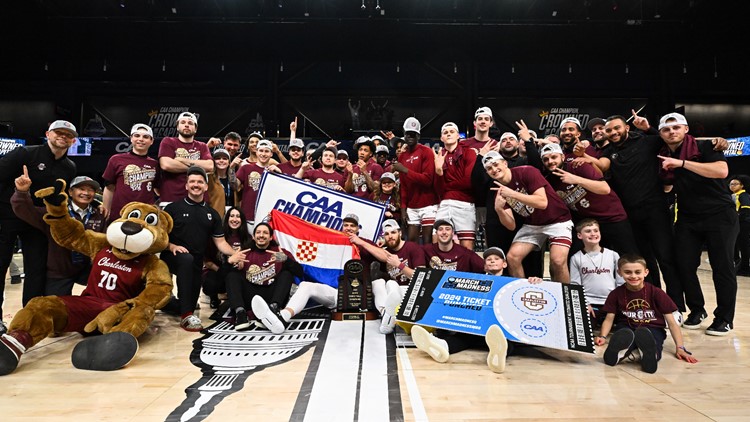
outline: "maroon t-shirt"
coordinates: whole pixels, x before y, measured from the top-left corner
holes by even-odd
[[[192,160],[210,160],[212,157],[209,149],[205,143],[199,141],[195,141],[188,143],[181,142],[178,138],[170,137],[164,137],[160,143],[158,157],[180,158],[184,158]],[[187,172],[175,173],[164,171],[161,176],[160,197],[161,201],[168,202],[173,202],[187,197],[186,183],[187,179]],[[207,193],[204,198],[207,198]]]
[[[294,260],[292,255],[288,251],[275,247],[264,250],[255,250],[249,251],[246,255],[246,261],[243,268],[245,272],[246,280],[252,284],[263,285],[271,285],[275,280],[275,278],[281,271],[284,262],[272,261],[274,254],[267,251],[281,251],[287,255],[287,259]]]
[[[304,172],[302,176],[303,179],[308,180],[312,183],[326,187],[330,189],[336,189],[335,186],[339,186],[343,189],[348,175],[333,171],[332,173],[328,173],[321,169],[312,169]]]
[[[425,266],[425,254],[421,247],[416,243],[408,241],[405,241],[403,246],[397,252],[389,248],[385,248],[387,252],[397,255],[401,263],[405,263],[405,265],[412,269]],[[408,285],[411,279],[405,275],[401,269],[383,263],[381,266],[381,270],[385,271],[389,274],[390,278],[394,280],[400,285]]]
[[[255,208],[261,179],[265,168],[261,167],[255,163],[250,163],[242,166],[237,170],[236,176],[242,185],[241,198],[241,207],[248,221],[255,221]]]
[[[296,166],[293,165],[291,160],[288,161],[277,165],[281,172],[286,175],[293,176],[297,173],[301,166],[301,162],[300,161],[300,165]]]
[[[457,244],[453,244],[451,250],[447,252],[440,250],[438,243],[423,245],[423,249],[426,255],[427,263],[432,269],[450,270],[484,274],[484,260],[478,256],[475,252]]]
[[[478,154],[479,152],[486,144],[495,139],[490,138],[485,142],[478,141],[475,137],[471,137],[460,141],[460,144],[467,148],[471,148]]]
[[[354,191],[351,195],[362,198],[369,199],[372,194],[367,185],[365,176],[361,172],[359,166],[355,164],[353,168],[352,182],[354,186]],[[366,164],[365,168],[366,170],[374,181],[378,181],[383,173],[383,169],[372,157]]]
[[[537,209],[523,204],[513,199],[507,199],[506,207],[511,209],[520,216],[524,218],[524,224],[540,226],[563,222],[571,220],[571,215],[565,204],[555,192],[550,184],[546,180],[539,170],[531,166],[518,166],[510,169],[512,177],[508,187],[524,194],[533,194],[538,188],[544,188],[548,200],[547,209]]]
[[[627,219],[627,215],[619,198],[613,190],[607,195],[596,194],[588,191],[579,185],[568,184],[561,181],[559,177],[553,174],[547,174],[546,178],[558,195],[569,208],[581,218],[592,218],[602,222],[620,222]],[[590,164],[586,163],[576,168],[572,168],[572,166],[564,166],[564,170],[576,175],[584,178],[598,181],[603,179],[599,172]]]
[[[158,161],[148,156],[141,156],[130,152],[113,155],[109,160],[102,177],[106,183],[115,185],[115,192],[112,199],[109,221],[117,219],[123,206],[135,201],[153,205],[156,201],[156,195],[154,189],[158,184],[159,170]]]
[[[644,287],[638,291],[629,291],[625,284],[614,289],[608,296],[602,308],[602,312],[615,314],[615,324],[625,324],[634,329],[642,326],[646,327],[665,328],[666,324],[664,315],[676,311],[677,307],[670,297],[662,290],[649,283],[644,283]]]
[[[93,296],[106,301],[117,303],[136,297],[142,292],[145,286],[145,280],[143,276],[143,269],[149,260],[147,256],[142,256],[129,260],[122,260],[116,257],[110,247],[99,251],[92,261],[92,267],[87,281],[87,285],[80,296]]]

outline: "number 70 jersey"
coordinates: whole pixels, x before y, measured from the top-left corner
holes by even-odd
[[[121,260],[113,254],[110,247],[99,251],[92,261],[92,267],[87,282],[87,286],[80,296],[94,296],[110,302],[118,303],[138,296],[143,290],[145,286],[145,280],[142,275],[149,256],[142,256],[129,260]]]

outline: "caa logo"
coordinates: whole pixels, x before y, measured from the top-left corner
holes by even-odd
[[[532,318],[523,320],[520,324],[520,328],[523,333],[529,337],[537,339],[547,336],[548,329],[543,322],[536,319],[530,319]]]

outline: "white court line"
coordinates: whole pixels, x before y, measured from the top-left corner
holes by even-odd
[[[415,421],[422,422],[429,422],[421,397],[407,352],[405,348],[399,346],[398,351],[402,368],[401,369],[407,389],[412,410]]]
[[[362,328],[362,323],[340,322],[333,321],[330,325],[325,347],[314,382],[304,420],[306,422],[324,422],[345,421],[349,422],[353,420],[359,368],[359,362]]]
[[[364,350],[362,364],[358,418],[358,422],[379,421],[389,421],[389,399],[387,363],[387,356],[385,336],[379,332],[380,320],[365,321]]]

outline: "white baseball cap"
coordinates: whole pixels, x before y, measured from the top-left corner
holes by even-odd
[[[381,227],[383,231],[384,232],[385,232],[396,229],[396,230],[400,230],[401,229],[398,223],[395,219],[389,219],[382,223]]]
[[[404,132],[415,132],[419,134],[421,134],[421,124],[417,119],[413,117],[410,117],[405,120],[403,127]]]
[[[263,139],[265,140],[260,140],[257,145],[256,149],[266,148],[270,150],[273,150],[273,145],[271,141],[267,140]]]
[[[476,110],[474,115],[474,119],[475,119],[481,115],[487,115],[491,118],[493,118],[493,114],[491,109],[490,108],[485,106],[486,107],[481,107]]]
[[[385,172],[381,175],[380,180],[387,179],[388,179],[394,182],[396,181],[396,177],[395,177],[394,173],[390,172]]]
[[[686,118],[682,114],[674,112],[676,113],[670,113],[662,117],[659,122],[658,131],[665,127],[669,127],[677,125],[688,125]],[[675,120],[671,122],[666,122],[669,120]]]
[[[130,134],[132,135],[139,131],[140,130],[145,130],[147,134],[153,138],[153,131],[151,127],[145,124],[138,123],[134,125],[133,125],[131,129]]]
[[[58,130],[65,130],[72,133],[74,137],[78,137],[78,132],[77,134],[76,128],[73,124],[67,121],[63,120],[56,120],[50,124],[48,131]]]
[[[389,150],[387,146],[383,145],[378,145],[376,148],[376,154],[380,153],[384,153],[388,154],[389,152]]]
[[[446,123],[442,125],[441,130],[440,132],[442,133],[445,129],[449,128],[453,128],[456,132],[459,132],[459,128],[458,127],[455,123],[451,122],[446,122]]]
[[[300,139],[297,138],[290,140],[289,145],[290,149],[292,147],[297,147],[303,149],[304,149],[304,142]]]
[[[505,160],[503,156],[499,153],[496,151],[490,151],[485,155],[483,156],[482,161],[483,166],[486,168],[491,164],[497,161],[501,160]]]
[[[182,112],[178,117],[177,121],[179,122],[179,120],[184,119],[192,120],[197,126],[198,122],[198,118],[194,113],[188,112]]]
[[[505,132],[501,135],[500,140],[501,141],[508,137],[512,137],[517,140],[518,140],[518,137],[514,134],[511,132]]]
[[[376,139],[382,142],[385,140],[379,135],[375,135],[370,138],[372,139],[370,140],[375,141]]]
[[[581,129],[581,125],[580,120],[574,117],[569,117],[562,120],[559,127],[561,129],[567,123],[571,122],[575,124],[579,130]]]
[[[561,148],[560,144],[554,143],[549,143],[542,148],[540,152],[540,156],[543,157],[550,154],[563,154],[562,148]]]

